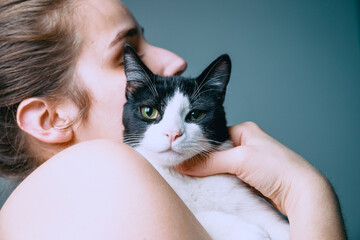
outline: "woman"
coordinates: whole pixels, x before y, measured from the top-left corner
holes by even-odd
[[[78,1],[60,0],[33,0],[25,1],[5,0],[0,3],[0,49],[0,77],[1,141],[0,148],[1,173],[9,177],[24,179],[5,204],[0,213],[0,239],[210,239],[206,232],[176,195],[145,159],[128,146],[122,144],[122,109],[125,101],[124,90],[126,81],[122,64],[122,48],[126,42],[134,46],[143,60],[153,72],[163,76],[180,74],[186,69],[186,62],[175,54],[148,44],[143,37],[142,30],[125,6],[116,0],[82,0]],[[289,217],[292,239],[345,239],[335,195],[326,179],[305,160],[269,136],[253,123],[244,123],[229,129],[237,148],[219,153],[201,166],[180,166],[178,171],[197,176],[221,173],[234,174],[255,188],[283,213]],[[277,171],[280,167],[288,169],[285,173]]]

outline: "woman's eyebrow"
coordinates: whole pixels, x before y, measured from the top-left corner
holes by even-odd
[[[124,39],[124,38],[129,37],[137,36],[139,34],[139,30],[138,27],[134,27],[134,28],[123,30],[118,33],[115,37],[113,41],[109,44],[108,48],[110,48],[114,46],[116,44]]]

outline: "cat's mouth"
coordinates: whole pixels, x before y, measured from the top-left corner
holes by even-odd
[[[160,151],[159,154],[169,154],[182,155],[183,153],[178,152],[174,150],[174,149],[170,147],[171,148],[166,149],[168,150]]]

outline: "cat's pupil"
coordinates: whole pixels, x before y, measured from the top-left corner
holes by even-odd
[[[145,110],[144,110],[147,116],[151,116],[153,112],[153,109],[149,107],[145,107]]]
[[[147,106],[145,106],[140,109],[142,116],[143,116],[148,119],[152,119],[152,120],[157,118],[159,113],[155,108]]]
[[[190,120],[193,121],[201,119],[204,115],[204,112],[197,110],[193,111],[190,113]]]

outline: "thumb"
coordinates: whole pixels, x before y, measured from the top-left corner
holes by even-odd
[[[176,166],[176,168],[179,172],[184,174],[193,176],[200,177],[218,174],[223,173],[228,173],[238,175],[239,169],[240,169],[243,156],[242,151],[242,147],[237,147],[227,150],[213,153],[206,157],[202,156],[196,156],[188,160],[184,163],[180,165]]]

